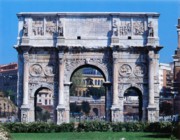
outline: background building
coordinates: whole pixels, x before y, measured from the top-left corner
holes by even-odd
[[[174,78],[173,88],[174,88],[173,90],[175,99],[174,112],[180,114],[180,19],[178,19],[178,25],[175,27],[177,27],[178,43],[177,50],[176,48],[175,53],[173,57],[174,65],[174,75],[173,80]]]
[[[9,63],[11,64],[1,65],[0,66],[0,91],[2,91],[6,93],[7,95],[8,93],[10,97],[13,102],[16,103],[17,89],[17,73],[18,67],[17,63]]]
[[[159,66],[159,86],[160,96],[165,97],[170,97],[172,96],[173,78],[173,63],[168,64],[164,63],[160,63]]]
[[[3,92],[0,92],[0,117],[3,118],[8,118],[9,117],[10,119],[11,116],[16,114],[17,113],[17,109],[15,105],[13,103],[9,98],[5,97]],[[1,122],[1,118],[0,120]]]

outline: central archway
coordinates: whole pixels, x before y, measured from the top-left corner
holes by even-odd
[[[142,97],[142,93],[138,88],[134,87],[131,87],[127,89],[124,93],[124,120],[125,122],[134,121],[141,121],[142,119],[142,102],[143,104]]]
[[[93,65],[82,65],[75,69],[72,73],[70,80],[72,84],[71,83],[70,90],[70,120],[73,121],[79,121],[84,120],[92,121],[96,120],[100,121],[101,120],[105,120],[106,112],[105,108],[106,104],[106,93],[105,86],[102,84],[106,81],[105,76],[101,69]]]

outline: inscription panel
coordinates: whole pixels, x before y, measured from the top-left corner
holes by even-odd
[[[65,30],[66,28],[66,36],[69,37],[75,37],[79,36],[86,37],[101,36],[105,37],[109,36],[107,34],[111,29],[111,24],[110,20],[107,19],[109,18],[95,17],[97,18],[92,17],[90,18],[84,17],[80,17],[82,18],[70,18],[66,19]],[[79,28],[80,27],[82,28]]]

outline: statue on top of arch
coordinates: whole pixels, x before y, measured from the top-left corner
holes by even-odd
[[[152,22],[151,20],[148,24],[148,36],[150,37],[154,37],[154,31],[152,23]]]
[[[63,30],[63,26],[61,21],[59,19],[58,28],[58,36],[64,36]]]
[[[28,36],[28,25],[26,21],[24,21],[23,28],[23,36]]]

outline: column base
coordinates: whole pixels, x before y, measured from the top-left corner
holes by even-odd
[[[29,113],[29,109],[30,111],[29,105],[22,105],[21,108],[21,122],[26,122],[24,123],[31,122],[28,120],[30,120],[29,116],[30,118]]]
[[[159,117],[157,116],[159,116],[159,112],[155,106],[153,105],[149,105],[147,108],[148,113],[147,111],[148,118],[148,122],[158,122],[159,121]]]
[[[118,107],[115,105],[113,107],[112,105],[111,112],[111,118],[112,122],[124,122],[123,110],[122,110]]]

